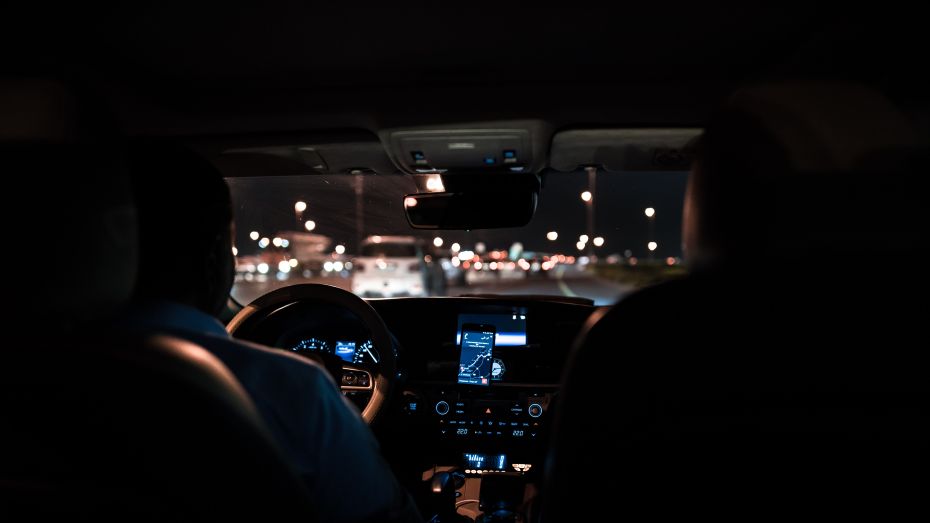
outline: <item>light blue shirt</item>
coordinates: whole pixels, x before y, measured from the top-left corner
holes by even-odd
[[[124,323],[133,329],[171,334],[196,343],[212,353],[229,368],[249,394],[271,432],[310,490],[321,521],[345,522],[360,521],[420,521],[420,516],[409,496],[399,485],[390,468],[381,456],[378,443],[356,409],[342,394],[327,371],[316,363],[297,355],[232,338],[218,320],[192,307],[164,302],[135,307]]]

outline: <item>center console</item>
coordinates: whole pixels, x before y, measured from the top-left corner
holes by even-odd
[[[440,470],[460,477],[454,497],[458,514],[490,521],[490,513],[505,520],[511,515],[522,514],[538,483],[538,474],[545,451],[548,425],[557,387],[554,383],[539,383],[537,378],[546,358],[541,342],[527,326],[534,324],[526,307],[512,307],[504,309],[457,313],[454,331],[448,333],[447,341],[436,348],[426,369],[429,379],[413,382],[404,392],[403,410],[408,419],[435,443],[441,460],[424,472],[424,479],[430,478]]]
[[[539,487],[561,375],[573,340],[594,307],[584,304],[539,299],[499,298],[442,298],[411,300],[374,300],[370,302],[397,338],[402,350],[399,361],[406,373],[400,390],[402,397],[393,414],[384,441],[397,441],[391,466],[425,485],[431,485],[430,510],[446,514],[442,521],[463,517],[480,521],[527,519]]]

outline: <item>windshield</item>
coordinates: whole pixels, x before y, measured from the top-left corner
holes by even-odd
[[[681,274],[681,211],[687,172],[599,173],[574,172],[546,174],[535,217],[526,227],[469,231],[422,231],[409,228],[403,209],[403,195],[417,192],[413,178],[405,176],[349,175],[272,176],[228,179],[235,208],[237,271],[232,297],[245,304],[277,287],[302,283],[324,283],[348,289],[363,297],[450,296],[469,294],[548,295],[591,298],[598,305],[608,305],[639,287]]]

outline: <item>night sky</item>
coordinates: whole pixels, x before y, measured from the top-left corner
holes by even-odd
[[[364,235],[414,235],[430,240],[436,236],[443,237],[445,249],[455,242],[460,243],[463,250],[472,250],[476,242],[484,242],[488,249],[508,249],[516,241],[522,242],[525,250],[570,254],[579,254],[575,245],[580,234],[586,234],[586,209],[580,195],[587,187],[587,174],[583,172],[550,174],[545,177],[536,214],[527,226],[520,228],[471,231],[418,231],[410,228],[405,219],[402,204],[404,194],[416,192],[413,181],[405,176],[364,176]],[[254,254],[260,250],[248,234],[255,229],[264,237],[272,237],[279,231],[304,231],[293,205],[300,199],[308,204],[302,219],[316,221],[315,233],[332,237],[335,244],[345,244],[350,254],[355,252],[355,177],[347,175],[306,175],[302,176],[243,178],[228,179],[235,206],[237,230],[236,244],[241,254]],[[605,245],[594,251],[600,255],[622,254],[627,249],[640,258],[648,255],[647,244],[651,239],[658,243],[656,258],[681,255],[681,209],[687,176],[685,172],[603,173],[597,175],[595,198],[595,236],[605,237]],[[655,207],[654,237],[650,237],[649,221],[644,214],[645,207]],[[556,241],[547,240],[546,233],[554,230],[560,234]]]

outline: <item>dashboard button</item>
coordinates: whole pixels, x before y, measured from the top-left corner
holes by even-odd
[[[543,410],[542,406],[537,403],[533,403],[529,405],[527,410],[529,415],[534,418],[539,418],[543,414]]]
[[[439,400],[435,405],[435,412],[441,416],[448,414],[450,410],[449,404],[443,400]]]

